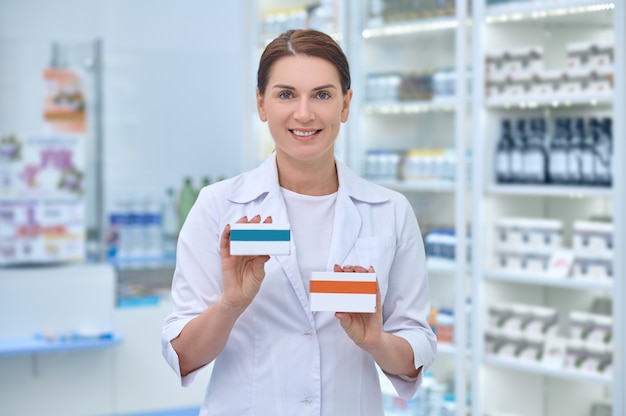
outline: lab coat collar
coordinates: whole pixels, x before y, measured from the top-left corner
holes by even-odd
[[[274,151],[263,163],[247,175],[246,180],[241,182],[239,186],[235,188],[228,199],[235,203],[248,203],[258,198],[264,194],[280,191],[276,161],[276,154]],[[385,202],[389,199],[384,193],[373,187],[369,183],[357,175],[349,168],[341,162],[336,160],[339,184],[339,192],[344,194],[354,200],[372,204]]]

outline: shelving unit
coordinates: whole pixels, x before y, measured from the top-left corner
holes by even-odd
[[[463,1],[447,3],[454,8],[438,14],[413,10],[414,15],[377,17],[371,13],[384,2],[352,0],[349,9],[351,21],[348,48],[353,74],[353,88],[355,92],[351,110],[351,128],[349,132],[349,165],[362,175],[379,184],[404,193],[413,204],[424,235],[431,227],[443,225],[453,228],[456,236],[455,248],[456,260],[444,261],[434,257],[428,259],[432,303],[455,309],[454,344],[439,343],[437,360],[433,368],[434,375],[452,379],[456,416],[466,415],[467,390],[469,381],[465,315],[468,292],[466,288],[467,272],[467,218],[469,214],[466,157],[469,144],[467,132],[469,113],[467,83],[467,55],[470,42],[467,21],[467,4]],[[448,147],[455,158],[452,178],[407,178],[400,165],[396,174],[381,177],[369,176],[367,154],[379,148],[402,154],[409,149],[427,150]],[[415,75],[419,83],[419,77],[441,68],[451,68],[455,70],[453,79],[454,93],[446,95],[428,94],[419,99],[408,96],[386,97],[385,92],[371,93],[379,74],[382,78],[388,74],[404,77],[403,82]]]
[[[549,218],[563,222],[563,246],[572,247],[572,221],[598,217],[612,217],[614,237],[613,253],[623,253],[625,187],[623,179],[625,158],[624,147],[624,43],[625,14],[623,2],[514,2],[490,6],[483,1],[473,2],[473,115],[472,122],[474,158],[473,162],[472,225],[472,246],[476,248],[472,265],[474,310],[472,320],[475,329],[472,336],[472,416],[497,414],[545,416],[556,415],[590,416],[593,403],[611,402],[613,415],[625,414],[624,388],[626,369],[624,362],[625,341],[624,334],[625,264],[622,256],[615,254],[612,263],[613,281],[590,281],[567,278],[558,279],[494,268],[493,251],[496,245],[494,226],[496,220],[507,217]],[[541,117],[552,124],[554,117],[611,117],[613,121],[613,187],[510,184],[497,184],[495,178],[495,154],[500,120]],[[589,309],[596,299],[610,299],[612,306],[612,372],[584,371],[561,365],[549,365],[544,361],[530,361],[486,351],[489,346],[484,334],[490,325],[489,308],[495,303],[518,303],[553,308],[559,312],[558,337],[567,337],[572,325],[567,314],[573,311]],[[488,97],[487,53],[535,45],[543,46],[544,65],[548,70],[565,68],[565,46],[571,42],[592,42],[614,40],[612,93],[578,93],[571,96],[557,92],[540,96],[533,95]]]

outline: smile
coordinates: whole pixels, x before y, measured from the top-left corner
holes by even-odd
[[[294,130],[290,130],[290,132],[297,136],[302,137],[309,137],[315,134],[320,132],[321,130],[304,131]]]

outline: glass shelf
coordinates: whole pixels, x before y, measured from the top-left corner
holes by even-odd
[[[596,290],[608,292],[612,291],[613,285],[611,281],[606,281],[588,280],[568,278],[562,278],[546,277],[535,274],[528,274],[511,272],[499,270],[486,271],[485,277],[491,280],[518,283],[532,285],[557,287],[578,290]]]
[[[402,192],[454,192],[455,188],[455,183],[451,181],[441,181],[431,180],[419,182],[411,182],[395,180],[371,180],[374,182],[382,186]]]
[[[608,93],[604,94],[594,94],[564,95],[507,97],[490,98],[485,100],[486,106],[493,109],[533,109],[546,107],[557,108],[564,108],[584,106],[611,106],[614,98],[614,93]]]
[[[587,187],[547,185],[526,185],[522,184],[516,185],[499,185],[493,184],[486,187],[486,193],[494,195],[506,195],[545,196],[579,198],[590,197],[611,197],[613,192],[612,188],[602,187]]]
[[[455,29],[458,25],[457,19],[453,16],[446,16],[444,17],[412,20],[389,24],[385,24],[377,26],[371,24],[361,32],[364,39],[387,36],[403,36],[426,32]]]
[[[610,375],[596,374],[570,369],[555,367],[548,367],[539,363],[526,362],[518,359],[510,358],[496,357],[487,355],[484,359],[485,363],[495,366],[501,367],[558,378],[588,382],[598,383],[611,386],[612,382],[612,378]]]
[[[449,112],[451,113],[455,111],[455,97],[437,97],[431,100],[411,101],[402,101],[380,102],[367,103],[362,106],[362,112],[366,114],[395,115],[427,113],[434,112]]]

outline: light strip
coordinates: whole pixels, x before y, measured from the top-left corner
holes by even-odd
[[[526,12],[518,11],[491,16],[485,18],[486,23],[501,23],[515,21],[534,19],[539,19],[557,16],[562,16],[585,13],[612,10],[616,7],[614,3],[604,3],[585,6],[576,6],[539,11],[528,11]]]
[[[363,38],[367,38],[398,35],[405,35],[415,33],[441,30],[452,29],[456,28],[458,24],[455,19],[447,19],[445,20],[437,21],[427,20],[423,22],[415,22],[410,24],[390,25],[377,28],[371,28],[363,30],[362,33]]]

